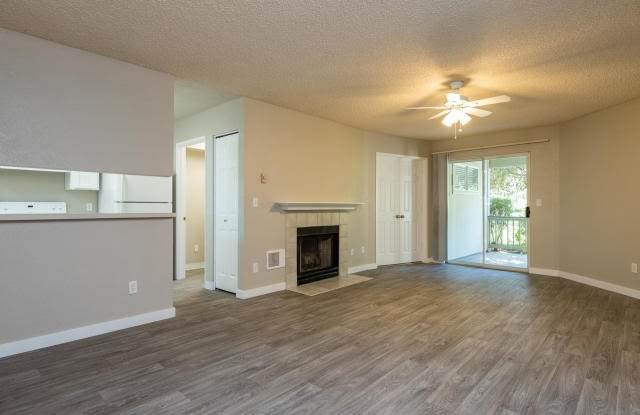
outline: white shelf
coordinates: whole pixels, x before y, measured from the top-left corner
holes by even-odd
[[[365,204],[361,202],[276,202],[275,205],[278,209],[285,212],[302,211],[353,211],[358,207]]]

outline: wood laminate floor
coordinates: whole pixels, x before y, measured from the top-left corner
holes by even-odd
[[[447,414],[452,413],[487,414],[640,413],[640,301],[561,279],[447,265],[410,265],[383,267],[366,273],[372,280],[313,297],[286,291],[242,301],[224,293],[210,293],[202,290],[199,276],[176,285],[177,318],[0,360],[0,414],[130,413],[134,414],[225,413]]]

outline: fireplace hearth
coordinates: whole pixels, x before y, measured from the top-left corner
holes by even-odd
[[[299,285],[339,275],[339,226],[313,226],[311,227],[301,227],[297,229],[297,283]]]

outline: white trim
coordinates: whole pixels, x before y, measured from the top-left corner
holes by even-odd
[[[445,263],[443,262],[436,261],[431,257],[430,257],[421,261],[422,263],[429,264],[433,263],[440,264]]]
[[[541,268],[531,267],[529,269],[529,274],[543,275],[547,276],[551,276],[558,277],[559,275],[559,270]]]
[[[365,264],[348,268],[348,274],[352,274],[369,270],[377,269],[378,265],[374,263],[368,263],[370,264]]]
[[[286,289],[286,283],[284,282],[279,283],[247,290],[242,290],[238,289],[235,296],[239,299],[246,299],[263,295],[279,291],[282,291]]]
[[[215,289],[214,282],[212,281],[204,280],[204,288],[211,291],[215,291]]]
[[[628,296],[633,298],[640,299],[640,290],[630,288],[592,278],[571,273],[563,271],[559,271],[559,276],[563,278],[609,291]]]
[[[552,276],[558,277],[602,289],[638,299],[640,299],[640,290],[634,289],[603,281],[593,278],[558,270],[538,268],[530,268],[529,274],[534,274]]]
[[[185,271],[201,269],[204,269],[205,262],[198,262],[196,263],[187,263],[185,266]]]
[[[176,201],[175,206],[176,210],[175,233],[175,250],[174,254],[175,264],[175,277],[177,281],[185,278],[186,264],[186,224],[183,219],[186,215],[186,160],[187,162],[186,150],[190,145],[202,143],[206,143],[206,137],[202,136],[178,142],[174,145],[175,177],[175,195]]]
[[[114,320],[99,323],[66,330],[58,332],[16,341],[8,343],[0,344],[0,358],[21,353],[91,337],[124,329],[158,321],[175,317],[176,313],[174,307],[164,309]]]

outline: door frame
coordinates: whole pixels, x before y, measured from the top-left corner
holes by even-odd
[[[423,233],[422,237],[423,241],[423,247],[421,252],[418,252],[418,258],[414,258],[414,261],[419,261],[428,262],[428,239],[427,230],[428,194],[427,190],[428,184],[428,158],[424,157],[391,153],[383,152],[376,152],[374,173],[375,177],[374,194],[375,203],[374,208],[375,213],[374,226],[375,237],[374,248],[376,265],[380,265],[377,248],[379,243],[378,222],[379,217],[378,206],[378,165],[380,156],[388,156],[413,160],[419,160],[423,165],[422,180],[424,181],[423,186],[416,187],[419,191],[418,196],[414,195],[414,200],[419,197],[424,208],[424,214],[420,215],[413,215],[414,219],[417,218]]]
[[[499,158],[526,157],[527,187],[527,205],[531,207],[531,157],[530,152],[518,152],[516,153],[511,153],[474,156],[459,160],[449,160],[447,167],[447,199],[451,195],[449,187],[451,184],[451,164],[478,161],[482,161],[482,173],[483,181],[482,196],[483,200],[482,221],[483,249],[482,253],[483,263],[476,263],[446,259],[446,262],[451,264],[518,272],[529,273],[531,258],[531,235],[530,216],[527,221],[527,250],[526,267],[521,268],[504,266],[500,265],[486,264],[485,258],[486,254],[487,230],[487,213],[489,205],[487,175],[488,171],[486,161]],[[447,222],[449,222],[449,212],[447,208]],[[449,240],[448,229],[447,231],[447,241]],[[450,206],[449,199],[446,206]]]
[[[175,225],[174,260],[174,279],[180,280],[185,278],[186,266],[186,226],[185,222],[186,212],[186,149],[190,146],[196,144],[205,143],[205,164],[206,166],[207,153],[206,136],[198,137],[175,143],[175,200],[176,200],[175,207],[176,212]],[[206,247],[207,235],[207,227],[205,223],[205,273],[207,269],[207,251]],[[205,172],[205,190],[208,186],[209,178]],[[207,203],[205,198],[205,219],[206,217],[206,205]]]

